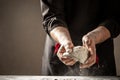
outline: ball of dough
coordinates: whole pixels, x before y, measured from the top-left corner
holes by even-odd
[[[84,64],[88,57],[88,56],[89,51],[85,48],[87,47],[81,46],[75,46],[73,49],[72,53],[65,52],[63,55],[64,56],[71,57],[75,60],[80,62],[80,63]]]

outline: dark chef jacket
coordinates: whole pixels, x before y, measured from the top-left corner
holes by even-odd
[[[41,0],[41,7],[43,19],[43,24],[44,28],[47,33],[47,35],[44,54],[43,53],[42,66],[42,74],[45,75],[88,75],[103,76],[101,75],[108,76],[112,75],[112,76],[116,75],[116,69],[114,57],[114,53],[113,38],[114,38],[119,35],[120,31],[120,8],[120,4],[119,0]],[[78,63],[72,66],[67,66],[63,64],[53,52],[55,47],[54,48],[55,43],[52,39],[49,34],[51,30],[58,26],[62,26],[68,28],[69,31],[73,42],[75,46],[80,45],[82,45],[82,41],[81,40],[83,35],[101,25],[102,26],[104,26],[110,31],[111,37],[105,41],[96,45],[96,52],[99,58],[99,63],[92,66],[92,67],[84,69],[79,69]]]

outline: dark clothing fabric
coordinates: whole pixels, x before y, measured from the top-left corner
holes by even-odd
[[[43,60],[44,59],[42,64],[43,68],[42,69],[42,73],[45,75],[85,75],[108,76],[115,76],[116,74],[115,62],[114,57],[114,53],[113,38],[117,37],[119,35],[120,31],[120,1],[118,0],[41,0],[41,5],[43,20],[43,24],[44,28],[48,35],[47,35],[45,48],[45,52],[43,56]],[[90,31],[98,27],[100,25],[105,26],[110,32],[111,36],[112,37],[102,43],[96,45],[96,52],[99,58],[99,64],[96,64],[91,67],[92,68],[84,69],[79,69],[79,63],[77,63],[73,66],[68,66],[64,65],[61,61],[59,61],[58,57],[53,53],[54,49],[55,42],[54,42],[49,34],[49,32],[53,29],[58,26],[62,26],[68,28],[69,31],[73,42],[75,46],[78,45],[82,45],[82,40],[81,40],[83,36],[84,35]]]

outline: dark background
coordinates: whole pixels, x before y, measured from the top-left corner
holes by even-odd
[[[45,33],[43,29],[41,21],[41,17],[40,4],[39,0],[0,0],[0,75],[4,74],[7,75],[9,74],[14,75],[14,74],[17,75],[21,74],[24,75],[40,75],[41,67],[41,62],[44,46],[45,37]],[[118,75],[120,75],[120,53],[120,36],[115,39],[115,50],[117,70]]]

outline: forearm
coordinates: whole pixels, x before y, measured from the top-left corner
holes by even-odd
[[[59,26],[59,27],[54,28],[50,33],[51,36],[55,41],[61,43],[59,44],[63,44],[64,42],[64,44],[69,42],[70,40],[71,42],[71,39],[68,29],[64,27]]]
[[[87,32],[87,36],[93,37],[91,38],[95,41],[95,45],[96,44],[103,42],[109,38],[110,38],[111,35],[110,34],[109,30],[103,26],[100,26],[98,27],[92,31],[88,33]]]

